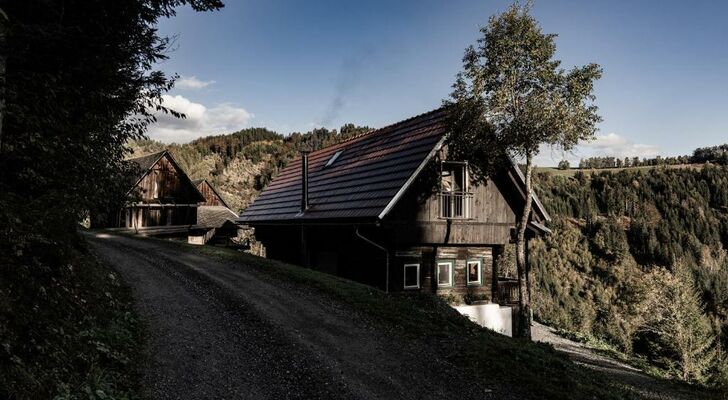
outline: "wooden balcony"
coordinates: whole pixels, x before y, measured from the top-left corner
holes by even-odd
[[[438,194],[439,210],[439,218],[446,219],[470,219],[472,214],[472,204],[473,194],[468,192],[443,191]]]

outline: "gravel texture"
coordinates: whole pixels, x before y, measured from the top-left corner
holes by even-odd
[[[142,369],[144,396],[154,399],[385,399],[464,399],[511,398],[509,394],[494,388],[484,388],[420,343],[412,343],[386,334],[386,330],[360,316],[346,306],[305,287],[275,279],[256,269],[186,252],[159,242],[98,233],[87,237],[101,260],[114,267],[132,289],[138,312],[147,326],[147,364]]]

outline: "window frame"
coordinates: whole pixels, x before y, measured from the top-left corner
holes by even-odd
[[[475,257],[477,258],[470,258],[466,259],[466,284],[469,286],[483,286],[483,258]],[[470,263],[478,263],[478,281],[470,281]]]
[[[403,288],[406,290],[420,289],[421,287],[420,276],[420,263],[405,263],[403,266]],[[416,267],[417,275],[417,281],[416,286],[408,286],[406,280],[407,276],[407,272],[406,272],[408,267]]]
[[[469,165],[467,161],[460,161],[442,160],[440,163],[440,179],[439,183],[440,192],[457,193],[470,193],[470,188]],[[452,187],[450,190],[444,190],[442,186],[443,173],[446,171],[452,171],[449,173],[454,174],[455,168],[462,168],[461,174],[462,182],[459,183],[461,187],[459,191],[455,191]],[[450,175],[453,176],[453,181],[454,183],[454,175]]]
[[[454,287],[454,279],[455,259],[437,259],[436,262],[436,275],[437,285],[439,288],[450,287]],[[440,284],[440,268],[439,268],[441,264],[449,264],[450,268],[449,269],[449,282],[445,284]]]

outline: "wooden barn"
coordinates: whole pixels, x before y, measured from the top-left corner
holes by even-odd
[[[192,181],[199,192],[205,197],[205,201],[199,205],[203,206],[222,206],[230,209],[230,208],[223,198],[211,184],[205,179],[200,179]]]
[[[150,231],[171,232],[175,229],[182,231],[188,227],[197,223],[197,212],[198,204],[207,201],[167,150],[129,160],[136,164],[140,173],[138,180],[128,191],[129,200],[122,210],[119,210],[106,227],[130,228],[136,230],[142,229]]]
[[[233,211],[229,207],[223,198],[212,185],[205,179],[192,181],[194,185],[204,197],[205,201],[199,204],[197,212],[197,224],[190,229],[188,236],[188,243],[195,244],[221,244],[225,245],[232,244],[231,240],[235,239],[238,236],[239,228],[236,222],[238,215]]]
[[[297,157],[267,186],[255,202],[241,214],[239,222],[255,227],[255,237],[265,245],[267,256],[335,274],[391,291],[423,291],[451,297],[512,305],[517,300],[517,283],[499,274],[494,261],[512,241],[517,220],[525,200],[524,179],[519,169],[511,164],[485,184],[474,184],[470,181],[467,160],[450,159],[444,143],[446,111],[439,109],[371,132],[332,146]],[[530,237],[549,231],[543,224],[551,218],[536,197],[528,229]]]

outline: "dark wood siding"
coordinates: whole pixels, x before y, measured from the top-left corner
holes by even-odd
[[[482,300],[493,300],[493,281],[494,277],[493,260],[493,247],[473,247],[469,246],[459,247],[415,246],[417,247],[400,248],[396,251],[393,257],[391,286],[392,290],[421,291],[447,296],[451,295],[461,299],[466,295]],[[420,264],[420,289],[404,289],[404,268],[405,264]],[[452,286],[446,287],[437,285],[437,261],[453,261],[453,269]],[[479,260],[481,264],[481,279],[480,284],[468,284],[467,277],[467,262]]]
[[[157,161],[141,179],[133,191],[142,203],[194,204],[204,200],[183,172],[170,159],[167,154]]]
[[[204,197],[205,201],[200,205],[213,206],[223,206],[227,207],[227,205],[224,201],[206,180],[203,180],[197,184],[197,188]]]
[[[205,200],[186,175],[171,158],[168,153],[164,153],[145,173],[131,192],[132,198],[130,204],[121,212],[119,224],[124,227],[137,228],[160,226],[183,225],[195,225],[197,220],[197,203]]]
[[[484,184],[470,185],[470,190],[473,194],[471,220],[448,220],[439,218],[439,208],[437,187],[432,175],[437,173],[437,160],[433,160],[431,164],[398,203],[383,224],[389,232],[389,238],[400,246],[423,244],[443,245],[447,244],[470,245],[501,245],[509,242],[511,229],[515,227],[516,215],[511,204],[507,198],[510,194],[501,190],[505,185],[496,180],[489,180]]]

